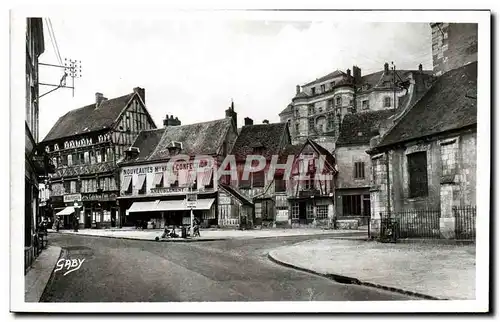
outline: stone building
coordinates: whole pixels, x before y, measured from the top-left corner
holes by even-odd
[[[291,103],[279,114],[281,122],[288,124],[293,144],[303,142],[308,138],[314,139],[329,151],[334,151],[335,143],[340,133],[340,127],[345,116],[349,114],[389,109],[400,110],[405,108],[417,92],[426,87],[425,82],[430,82],[432,72],[424,70],[421,64],[414,70],[398,70],[394,72],[386,62],[380,72],[363,75],[359,67],[353,66],[352,75],[349,69],[345,72],[337,70],[304,85],[296,87],[296,94]]]
[[[38,252],[36,248],[36,230],[41,219],[39,211],[40,210],[39,187],[44,187],[47,176],[53,171],[53,167],[43,149],[39,144],[39,66],[38,58],[45,50],[44,44],[43,23],[41,18],[27,18],[26,23],[26,71],[25,78],[26,82],[25,121],[25,192],[24,235],[25,257],[25,269],[29,268]]]
[[[459,209],[468,206],[475,206],[476,184],[477,78],[477,24],[431,23],[434,74],[438,77],[430,89],[415,104],[383,126],[379,136],[373,139],[371,143],[372,148],[367,152],[371,155],[373,174],[371,192],[372,226],[373,233],[379,233],[380,220],[384,215],[395,217],[398,212],[406,211],[412,221],[417,223],[419,216],[418,211],[422,209],[431,209],[438,215],[426,220],[434,235],[452,239],[461,228],[457,220],[461,215]]]
[[[238,176],[236,180],[231,180],[230,185],[254,204],[255,210],[253,218],[247,218],[247,222],[251,222],[255,225],[275,226],[276,219],[276,209],[288,208],[286,197],[286,188],[283,173],[277,173],[274,178],[268,178],[267,174],[272,160],[273,156],[278,157],[285,147],[290,144],[290,134],[285,123],[273,123],[253,124],[253,120],[247,117],[245,120],[245,125],[241,128],[231,153],[235,158]],[[266,161],[266,166],[261,171],[250,173],[249,178],[244,178],[243,174],[248,155],[259,155],[264,157]]]
[[[372,232],[376,236],[380,231],[380,220],[385,215],[396,217],[402,211],[413,212],[411,220],[415,222],[425,222],[426,218],[419,218],[418,210],[431,209],[439,212],[438,221],[433,221],[431,228],[445,238],[454,238],[456,230],[456,214],[452,211],[453,207],[475,206],[476,202],[476,157],[477,105],[476,101],[477,81],[477,61],[449,71],[441,75],[429,91],[387,132],[372,141],[372,148],[367,152],[371,155],[373,173],[371,188]]]
[[[236,114],[232,105],[226,112],[226,118],[212,121],[183,125],[178,122],[172,124],[165,119],[164,128],[142,131],[127,150],[126,157],[119,162],[120,170],[120,195],[119,199],[120,214],[125,225],[135,225],[138,221],[148,222],[156,228],[162,228],[166,225],[190,225],[190,209],[186,202],[186,196],[193,191],[198,195],[193,215],[200,220],[203,226],[214,226],[219,224],[218,207],[218,199],[219,183],[217,169],[232,147],[237,136],[236,123]]]
[[[477,61],[477,53],[478,39],[477,34],[479,25],[471,23],[431,23],[432,33],[432,44],[433,66],[433,73],[437,76],[471,62]]]
[[[340,135],[336,143],[335,155],[337,167],[339,172],[336,179],[336,210],[337,218],[341,220],[357,220],[359,224],[368,224],[370,212],[371,161],[370,157],[366,152],[370,147],[370,141],[372,137],[378,135],[380,127],[397,112],[393,109],[389,109],[351,114],[346,115],[342,124]]]
[[[51,177],[51,201],[55,215],[59,214],[64,227],[71,227],[72,216],[78,216],[80,228],[96,228],[120,225],[118,214],[117,198],[119,193],[119,178],[116,162],[124,156],[126,150],[131,144],[140,131],[154,129],[156,126],[145,106],[145,89],[137,87],[131,93],[109,100],[100,93],[96,93],[94,103],[71,111],[60,117],[51,129],[41,144],[50,157],[56,167],[56,171]]]

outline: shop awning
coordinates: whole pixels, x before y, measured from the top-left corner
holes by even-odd
[[[124,180],[122,184],[121,190],[124,191],[128,191],[129,187],[131,183],[132,177],[130,176],[126,176],[125,175]]]
[[[131,206],[127,211],[128,213],[133,212],[141,212],[156,211],[157,203],[158,205],[159,201],[150,201],[148,202],[134,202]]]
[[[160,201],[138,202],[134,202],[131,207],[127,210],[127,214],[134,212],[141,212],[164,211],[172,211],[191,210],[187,205],[185,200],[169,200],[167,201]],[[214,202],[214,198],[209,198],[205,199],[198,199],[196,203],[194,210],[209,210],[212,206]]]
[[[69,206],[71,207],[67,207],[62,210],[55,215],[59,216],[70,215],[74,213],[75,211],[73,206]]]

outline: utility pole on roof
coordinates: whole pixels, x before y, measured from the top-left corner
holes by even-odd
[[[394,99],[393,106],[394,104],[394,109],[396,109],[396,67],[393,61],[392,63],[391,61],[393,73],[393,87]]]

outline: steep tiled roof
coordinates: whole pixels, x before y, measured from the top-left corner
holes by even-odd
[[[121,162],[122,165],[138,162],[166,160],[171,157],[168,148],[173,141],[182,143],[182,150],[178,153],[192,156],[201,155],[213,155],[217,154],[223,143],[225,135],[232,125],[231,118],[178,126],[171,126],[164,128],[154,130],[142,131],[137,137],[133,145],[139,149],[139,154],[134,158]]]
[[[308,86],[317,83],[327,80],[331,78],[337,77],[342,75],[346,75],[345,73],[339,70],[337,70],[333,72],[319,78],[315,80],[303,85],[304,86]]]
[[[157,146],[148,159],[149,160],[156,160],[170,158],[168,147],[172,141],[181,142],[182,146],[181,154],[186,154],[191,156],[200,155],[213,155],[217,154],[225,138],[225,135],[232,125],[231,117],[217,120],[186,125],[167,127],[164,132]]]
[[[293,144],[289,144],[283,148],[279,155],[279,160],[278,158],[279,163],[286,163],[287,160],[289,155],[293,155],[296,156],[301,150],[303,146],[303,144],[299,144],[291,145]]]
[[[361,85],[369,85],[369,89],[376,87],[383,87],[384,82],[387,81],[393,82],[393,74],[391,70],[386,74],[384,70],[362,76]],[[411,72],[417,75],[417,74],[432,75],[432,71],[426,70],[421,71],[415,70],[396,70],[397,75],[396,77],[396,81],[399,82],[402,80],[405,80],[405,75]]]
[[[57,121],[46,136],[43,141],[48,141],[61,138],[85,133],[100,130],[111,127],[134,94],[134,92],[126,95],[108,100],[104,100],[97,109],[95,103],[70,111],[61,117]]]
[[[383,138],[377,147],[378,148],[400,142],[406,141],[461,128],[468,126],[477,124],[477,104],[476,100],[477,80],[477,61],[462,67],[448,72],[439,77],[434,84],[425,94],[392,129]]]
[[[394,110],[386,110],[374,111],[351,114],[347,114],[344,118],[342,122],[339,138],[337,139],[336,146],[348,145],[369,144],[371,138],[378,134],[380,122],[386,120],[394,114]]]
[[[279,113],[279,115],[290,113],[292,112],[293,106],[292,104],[289,104],[286,108]]]
[[[333,167],[335,167],[335,162],[336,164],[335,158],[329,151],[316,142],[310,139],[305,142],[309,142],[319,153],[319,154],[324,155],[327,162]]]
[[[146,161],[156,148],[161,139],[165,131],[164,127],[159,129],[141,131],[137,137],[136,137],[135,141],[132,146],[139,148],[139,153],[134,161]]]
[[[243,204],[253,206],[253,204],[252,200],[248,198],[243,194],[239,191],[233,187],[229,185],[219,184],[219,188],[220,187],[240,201]]]
[[[262,155],[267,159],[271,159],[272,155],[278,155],[281,150],[281,141],[286,130],[286,123],[273,123],[269,124],[263,124],[243,126],[239,135],[233,147],[232,154],[235,155],[237,161],[241,161],[245,160],[247,155],[251,155],[255,153],[253,148],[262,148]]]

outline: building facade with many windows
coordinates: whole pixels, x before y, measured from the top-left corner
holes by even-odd
[[[167,121],[164,128],[142,131],[128,150],[125,158],[120,163],[120,195],[119,199],[120,215],[125,225],[133,226],[142,223],[148,222],[150,227],[178,226],[190,224],[190,208],[186,202],[187,194],[196,193],[197,197],[193,211],[195,216],[205,226],[218,225],[218,179],[216,170],[233,145],[237,135],[236,124],[236,116],[212,121],[183,125],[170,125]]]
[[[120,224],[117,201],[119,193],[119,175],[117,171],[117,161],[124,157],[125,151],[131,144],[140,131],[154,129],[156,126],[145,106],[145,90],[138,87],[131,93],[112,99],[107,99],[100,93],[96,93],[95,103],[70,111],[58,119],[41,144],[50,157],[56,168],[56,172],[51,177],[51,202],[55,215],[59,215],[64,227],[69,228],[72,224],[72,216],[78,216],[79,227],[92,228],[115,226]]]
[[[36,248],[37,244],[37,231],[38,225],[41,219],[40,212],[39,186],[44,186],[46,177],[53,169],[51,164],[43,149],[40,149],[39,140],[39,57],[45,50],[44,44],[43,23],[41,18],[27,18],[26,23],[26,71],[25,78],[26,82],[25,103],[25,204],[24,221],[25,269],[29,268],[38,252]]]

